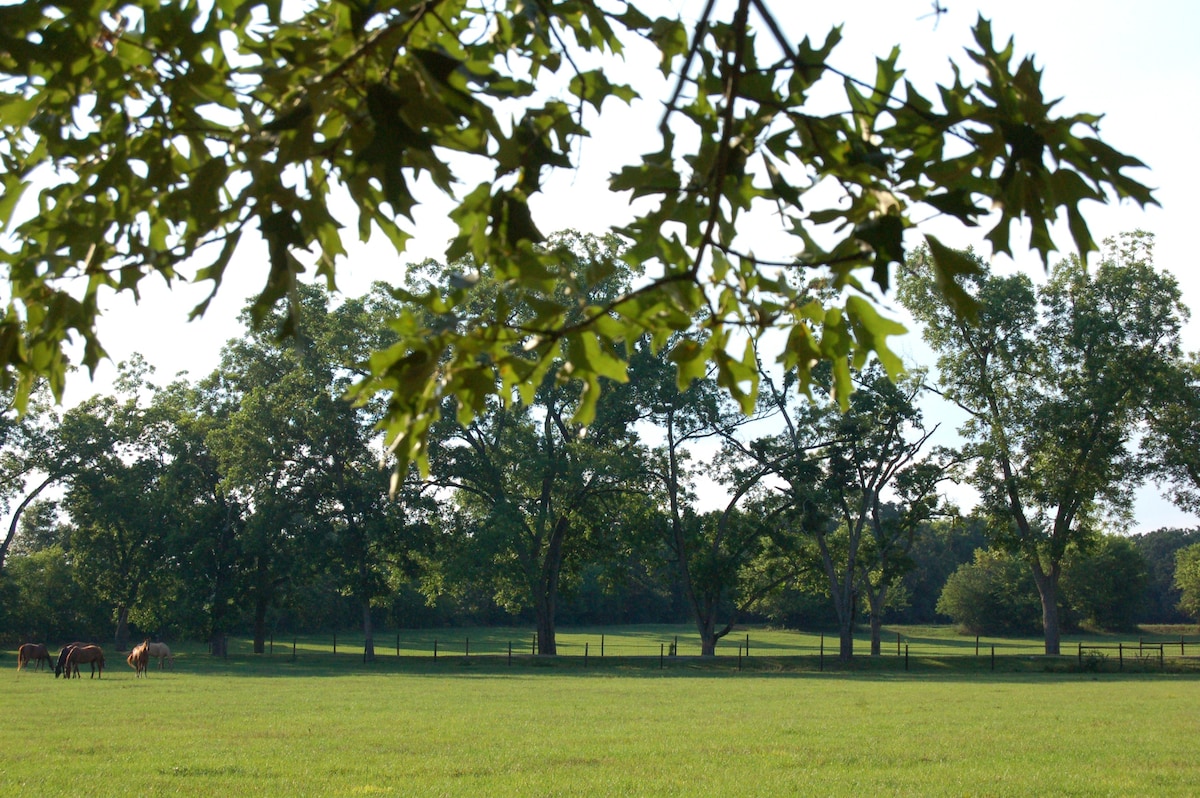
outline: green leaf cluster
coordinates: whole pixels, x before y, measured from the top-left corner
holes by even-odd
[[[873,79],[845,75],[830,64],[842,33],[835,27],[818,43],[785,28],[764,0],[707,5],[694,28],[680,15],[652,18],[635,3],[360,0],[293,6],[276,1],[158,0],[114,12],[96,0],[0,6],[0,223],[8,233],[0,252],[10,288],[0,327],[0,383],[15,385],[20,405],[39,376],[60,396],[68,367],[65,347],[78,339],[89,370],[105,355],[95,329],[100,297],[105,290],[136,292],[147,275],[177,280],[185,264],[216,291],[251,236],[265,239],[270,267],[252,316],[264,324],[277,302],[291,309],[281,331],[294,330],[300,276],[309,269],[332,286],[345,255],[344,229],[365,240],[381,232],[400,254],[413,233],[424,184],[451,199],[457,231],[445,255],[489,270],[518,301],[540,308],[536,318],[513,322],[502,305],[431,328],[416,319],[427,308],[458,317],[460,299],[406,297],[423,308],[396,313],[396,344],[377,352],[360,395],[388,392],[390,448],[400,463],[424,463],[428,433],[446,398],[457,397],[464,419],[496,395],[505,399],[551,372],[586,386],[575,420],[590,422],[602,379],[623,379],[626,344],[646,336],[659,347],[683,329],[696,334],[672,352],[681,386],[712,364],[722,386],[748,410],[758,392],[752,345],[773,329],[785,333],[778,361],[806,391],[819,362],[835,364],[834,390],[845,406],[851,371],[874,353],[894,377],[900,366],[887,341],[902,328],[880,312],[876,299],[908,252],[909,233],[931,209],[972,227],[999,210],[988,238],[996,251],[1009,252],[1011,224],[1025,220],[1044,260],[1053,248],[1048,226],[1064,212],[1079,252],[1095,248],[1079,205],[1111,197],[1153,203],[1149,190],[1125,172],[1142,164],[1095,137],[1097,115],[1056,116],[1031,58],[1015,64],[1013,43],[998,48],[986,19],[975,25],[974,79],[955,66],[952,81],[924,94],[904,77],[898,48],[879,60]],[[554,293],[552,284],[570,283],[573,265],[547,243],[531,202],[553,172],[573,168],[577,143],[590,134],[613,100],[627,104],[639,96],[602,67],[638,39],[658,50],[660,70],[674,83],[659,126],[660,144],[613,174],[610,190],[654,201],[614,231],[626,241],[622,256],[646,277],[623,293],[592,305]],[[772,262],[737,246],[738,227],[748,214],[771,211],[796,244],[796,256]],[[928,238],[937,285],[961,315],[972,311],[956,280],[971,274],[971,263]],[[845,111],[817,114],[810,99],[828,87],[842,93]],[[335,219],[329,201],[339,186],[350,194],[354,219]],[[837,186],[832,201],[814,189]]]

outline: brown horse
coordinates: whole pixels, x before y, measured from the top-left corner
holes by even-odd
[[[80,642],[73,642],[63,647],[60,651],[55,664],[55,678],[57,678],[62,674],[66,667],[67,660],[72,650],[87,644]]]
[[[18,650],[18,662],[17,669],[19,673],[30,661],[36,661],[35,669],[40,670],[44,661],[49,669],[50,661],[50,657],[47,648],[44,644],[27,643],[20,646]]]
[[[102,678],[102,674],[105,663],[103,653],[100,647],[93,645],[84,645],[73,648],[68,655],[66,663],[68,678],[73,674],[77,678],[81,678],[79,666],[83,663],[89,663],[92,667],[92,672],[90,678]]]
[[[149,657],[158,659],[158,668],[163,669],[164,659],[173,670],[174,660],[173,655],[166,643],[158,642],[146,642]]]
[[[127,658],[127,662],[135,671],[136,677],[140,678],[144,674],[148,675],[147,670],[149,654],[147,640],[133,648]]]

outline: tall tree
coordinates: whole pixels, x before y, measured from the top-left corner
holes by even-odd
[[[773,549],[783,544],[788,528],[777,516],[784,507],[764,507],[761,481],[776,471],[777,463],[761,463],[744,457],[737,431],[753,425],[758,416],[743,416],[722,392],[712,373],[695,379],[680,391],[674,367],[663,352],[640,340],[630,361],[630,386],[642,419],[654,425],[655,435],[663,437],[650,462],[650,474],[657,483],[656,493],[664,505],[663,538],[700,637],[702,657],[715,655],[717,642],[732,630],[738,618],[786,580],[789,572]],[[703,513],[697,506],[697,475],[719,485],[727,494],[722,509]],[[702,468],[690,464],[696,456],[707,457]]]
[[[787,471],[789,488],[798,503],[822,505],[828,521],[812,524],[812,534],[839,622],[839,658],[844,662],[852,659],[855,618],[864,593],[872,612],[872,652],[878,653],[879,626],[888,592],[902,574],[901,563],[915,533],[937,505],[937,485],[945,478],[948,462],[931,456],[926,447],[937,426],[927,428],[915,400],[922,389],[924,375],[918,372],[895,384],[877,364],[855,373],[856,389],[845,412],[830,402],[802,406],[789,405],[786,395],[772,384],[771,391],[786,422],[777,444],[799,461],[807,459],[816,470],[799,482],[792,475],[806,473],[796,468]],[[897,513],[887,512],[888,493],[895,493],[906,505]]]
[[[970,324],[942,300],[926,253],[916,254],[899,288],[902,301],[923,325],[925,337],[937,353],[941,391],[969,415],[960,431],[967,440],[965,451],[975,464],[970,479],[980,493],[994,543],[1019,555],[1030,566],[1041,599],[1046,655],[1060,653],[1059,582],[1069,547],[1097,535],[1106,509],[1118,513],[1129,506],[1130,492],[1145,473],[1132,442],[1138,424],[1179,356],[1179,332],[1186,315],[1175,279],[1153,268],[1151,235],[1136,232],[1108,242],[1104,257],[1093,271],[1073,257],[1056,266],[1048,283],[1037,292],[1026,276],[995,277],[980,270],[965,280],[965,288],[979,304],[978,323]]]
[[[211,436],[225,425],[236,408],[233,398],[224,393],[218,375],[210,375],[194,384],[180,379],[156,392],[151,405],[161,424],[167,428],[165,436],[169,446],[168,482],[172,494],[167,503],[172,515],[171,533],[166,542],[169,559],[176,567],[175,577],[181,587],[173,621],[186,631],[208,640],[213,656],[224,656],[227,636],[232,629],[237,609],[239,568],[243,557],[244,523],[248,513],[234,489],[225,481],[217,451],[213,448]]]
[[[71,553],[80,577],[112,607],[116,622],[115,645],[118,651],[128,648],[130,612],[140,603],[151,601],[154,584],[166,571],[165,543],[169,522],[168,492],[164,485],[166,441],[158,435],[151,416],[135,397],[122,402],[113,397],[98,397],[69,411],[61,433],[65,435],[88,431],[91,439],[72,438],[80,443],[104,451],[89,459],[88,466],[74,475],[62,503],[72,520]]]
[[[407,3],[162,2],[110,10],[98,2],[0,5],[0,147],[5,163],[0,221],[15,242],[1,251],[11,289],[0,331],[1,379],[18,382],[20,399],[41,374],[61,396],[68,340],[82,340],[84,365],[92,369],[103,355],[95,324],[103,290],[135,291],[149,273],[177,280],[185,263],[198,265],[197,278],[219,284],[255,227],[266,242],[270,269],[253,316],[264,321],[277,299],[291,296],[307,259],[330,282],[346,253],[329,197],[344,188],[360,239],[381,230],[399,252],[412,234],[422,179],[449,198],[457,231],[445,258],[487,264],[538,316],[516,324],[503,307],[473,308],[463,325],[426,326],[423,311],[465,314],[468,295],[429,291],[396,319],[402,342],[377,354],[362,390],[388,392],[391,442],[401,475],[409,461],[424,462],[426,436],[448,397],[473,414],[545,370],[588,386],[574,420],[590,423],[602,377],[624,378],[623,345],[649,334],[659,343],[683,328],[701,332],[673,355],[686,375],[713,363],[724,386],[750,410],[754,400],[736,374],[755,367],[755,350],[740,343],[781,329],[778,363],[806,383],[813,363],[831,362],[843,400],[851,384],[847,358],[875,350],[896,371],[886,340],[897,328],[879,314],[871,285],[884,290],[905,254],[905,231],[933,211],[969,226],[995,222],[987,237],[996,252],[1009,252],[1012,223],[1028,221],[1032,245],[1045,259],[1054,247],[1048,225],[1065,211],[1079,252],[1095,249],[1080,204],[1113,196],[1151,204],[1150,190],[1123,172],[1141,163],[1106,146],[1094,135],[1099,115],[1056,116],[1032,58],[1016,60],[1012,42],[997,47],[989,21],[978,19],[968,64],[931,91],[904,79],[897,46],[864,81],[831,65],[842,29],[809,38],[800,11],[786,16],[763,0],[687,5],[654,20],[649,5],[588,0]],[[590,306],[554,289],[573,275],[541,242],[535,199],[556,171],[573,169],[577,145],[603,122],[612,100],[631,102],[638,91],[613,76],[612,61],[635,43],[655,54],[668,85],[650,153],[615,170],[609,189],[650,200],[614,227],[631,241],[630,259],[655,266],[652,276],[622,294]],[[743,215],[778,211],[780,233],[790,239],[776,259],[737,237]],[[971,266],[926,235],[939,285],[957,302],[952,276]],[[806,297],[806,272],[829,276],[843,292],[815,302]],[[810,99],[842,95],[840,112],[817,111]],[[33,188],[37,212],[17,200]]]
[[[596,391],[557,380],[540,358],[517,352],[508,362],[524,377],[506,401],[489,400],[487,408],[469,409],[466,395],[447,402],[429,440],[430,482],[454,493],[458,521],[469,526],[456,532],[469,535],[472,548],[491,545],[499,590],[511,606],[532,606],[536,620],[539,652],[548,655],[556,653],[555,620],[562,569],[577,564],[589,532],[605,530],[626,491],[645,491],[642,447],[632,427],[638,416],[633,392],[608,391],[601,402]],[[555,235],[547,247],[562,264],[570,264],[571,280],[554,287],[561,297],[572,297],[580,314],[589,303],[605,302],[625,291],[638,272],[620,259],[620,247],[613,237],[602,239],[569,231]],[[522,303],[502,275],[483,267],[468,278],[461,273],[465,263],[449,268],[431,262],[410,277],[410,286],[426,279],[447,287],[451,294],[467,290],[472,306],[500,307],[510,323],[537,326],[545,308]],[[594,348],[572,354],[603,370],[615,362],[612,353]],[[580,404],[596,403],[590,426],[575,421]],[[447,328],[465,322],[448,311],[430,322]]]
[[[298,292],[299,311],[295,319],[278,312],[269,330],[252,331],[227,345],[215,389],[226,405],[224,422],[212,429],[206,440],[216,454],[225,492],[245,514],[239,523],[242,593],[253,605],[255,651],[264,650],[268,611],[316,572],[335,566],[330,577],[344,585],[362,609],[367,659],[374,659],[371,602],[385,591],[381,558],[403,541],[404,520],[399,507],[388,503],[389,475],[378,466],[384,453],[375,429],[379,408],[346,401],[346,389],[364,367],[369,352],[385,345],[389,334],[378,310],[391,301],[381,292],[331,308],[329,293],[308,285]],[[296,325],[292,337],[280,337],[284,327]]]

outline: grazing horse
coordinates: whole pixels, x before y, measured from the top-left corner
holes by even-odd
[[[83,663],[89,663],[92,667],[92,672],[90,678],[101,678],[105,662],[102,650],[99,646],[91,645],[84,645],[73,648],[68,655],[66,666],[68,678],[72,675],[81,679],[79,665]],[[99,671],[99,677],[96,676]]]
[[[80,642],[73,642],[63,647],[60,651],[55,664],[55,678],[57,678],[62,674],[66,667],[67,660],[72,650],[87,644]]]
[[[22,670],[28,662],[36,660],[36,664],[35,669],[40,670],[44,661],[49,669],[50,657],[47,648],[44,644],[27,643],[20,646],[18,650],[18,663],[17,668],[18,672]]]
[[[149,657],[158,659],[158,668],[163,669],[164,659],[173,670],[174,660],[173,655],[166,643],[146,642]]]
[[[148,675],[147,670],[149,654],[148,653],[148,641],[145,641],[132,649],[127,658],[127,662],[135,671],[136,677],[140,678],[144,674]]]

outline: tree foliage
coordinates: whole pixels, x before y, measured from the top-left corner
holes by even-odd
[[[1174,584],[1181,594],[1178,607],[1193,619],[1200,621],[1200,544],[1193,544],[1177,551],[1175,557],[1175,566]]]
[[[1189,512],[1200,512],[1200,354],[1193,353],[1191,357],[1181,362],[1162,388],[1163,397],[1150,418],[1142,448],[1146,460],[1150,465],[1154,477],[1164,485],[1167,493],[1176,505]]]
[[[1071,556],[1062,578],[1063,598],[1077,622],[1092,628],[1117,631],[1132,630],[1144,611],[1144,604],[1147,597],[1148,575],[1147,563],[1133,542],[1126,537],[1117,535],[1102,535],[1096,544]]]
[[[949,617],[965,632],[975,634],[1035,633],[1040,626],[1041,616],[1037,590],[1028,567],[1019,559],[1001,550],[978,549],[971,563],[963,564],[947,579],[937,603],[938,612]]]
[[[810,38],[761,0],[705,5],[693,20],[686,9],[651,19],[644,4],[582,0],[560,2],[433,0],[301,4],[179,0],[118,7],[95,1],[0,6],[0,222],[9,232],[1,252],[10,290],[0,327],[0,377],[17,386],[20,404],[39,375],[60,395],[67,372],[66,341],[79,339],[89,369],[104,356],[95,323],[103,290],[136,292],[149,274],[175,281],[190,270],[215,291],[255,234],[265,240],[270,270],[252,312],[260,322],[282,298],[295,303],[298,276],[309,267],[331,283],[346,253],[343,227],[366,239],[381,232],[399,253],[415,231],[414,212],[434,192],[448,197],[456,230],[445,259],[486,265],[535,316],[514,324],[507,305],[468,310],[466,292],[438,289],[411,296],[394,321],[401,340],[376,354],[360,395],[386,394],[392,450],[401,462],[425,462],[427,436],[449,397],[464,424],[491,401],[550,372],[586,385],[575,421],[591,422],[601,378],[626,379],[624,345],[647,335],[659,347],[682,329],[702,332],[672,348],[681,385],[712,363],[723,387],[750,409],[756,390],[751,342],[778,328],[786,341],[776,358],[805,388],[816,363],[832,362],[839,396],[849,394],[851,369],[874,351],[893,374],[900,369],[886,342],[900,327],[882,316],[871,297],[888,286],[915,220],[937,213],[967,226],[988,223],[992,249],[1010,253],[1013,222],[1026,221],[1043,260],[1054,247],[1048,225],[1064,214],[1079,252],[1095,249],[1079,204],[1113,197],[1153,203],[1150,191],[1124,171],[1142,165],[1099,140],[1095,114],[1056,115],[1032,58],[1017,59],[1012,41],[997,46],[989,21],[977,20],[968,65],[931,90],[906,80],[896,47],[865,80],[831,65],[841,28]],[[613,173],[609,189],[648,204],[615,229],[630,245],[625,257],[648,270],[646,281],[598,304],[558,289],[575,281],[574,264],[544,242],[532,200],[556,171],[574,169],[578,142],[600,126],[611,103],[634,101],[636,89],[610,80],[605,65],[634,44],[651,47],[671,88],[649,153]],[[778,257],[756,254],[736,237],[740,219],[758,210],[774,210],[794,250]],[[935,283],[960,313],[970,309],[953,278],[977,266],[926,235]],[[842,110],[824,114],[811,100],[828,89],[841,94]],[[806,284],[816,272],[838,289],[824,300],[810,296]],[[349,218],[335,218],[330,199],[341,190],[351,198]],[[425,321],[460,316],[461,325]]]

